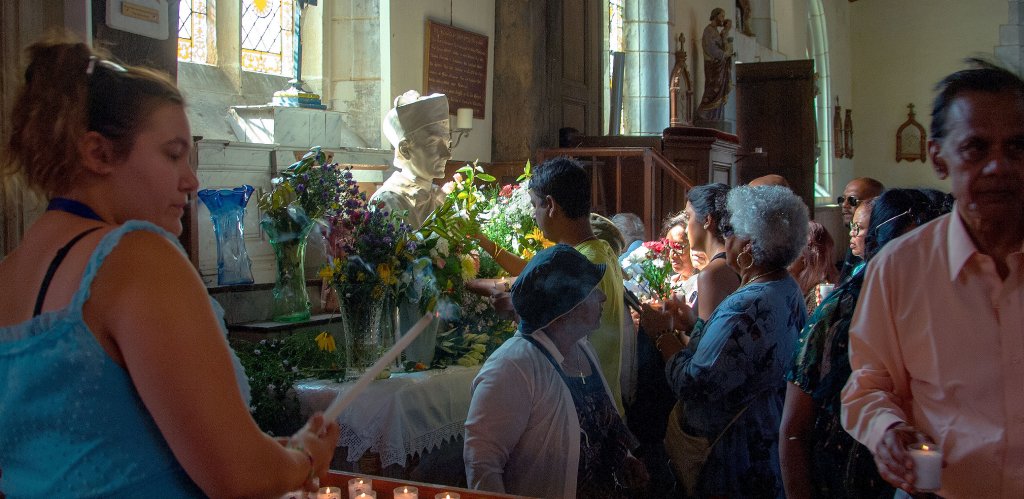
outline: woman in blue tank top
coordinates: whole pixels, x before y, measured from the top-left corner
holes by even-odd
[[[166,76],[144,68],[124,67],[99,57],[84,43],[49,41],[30,46],[25,81],[13,112],[8,153],[0,170],[4,178],[15,176],[49,200],[48,208],[25,233],[20,245],[0,262],[0,428],[0,490],[11,498],[48,496],[111,497],[273,496],[314,484],[313,476],[326,473],[339,434],[337,424],[315,416],[283,445],[259,430],[251,417],[232,368],[234,362],[222,331],[222,311],[213,303],[177,241],[184,209],[199,183],[189,164],[192,140],[181,94]]]

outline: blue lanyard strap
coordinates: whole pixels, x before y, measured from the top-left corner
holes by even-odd
[[[46,211],[62,211],[77,216],[102,222],[104,221],[94,210],[85,204],[75,200],[61,197],[54,197],[49,201]]]

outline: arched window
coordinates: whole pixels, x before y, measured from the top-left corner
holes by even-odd
[[[177,55],[178,61],[189,62],[212,65],[217,64],[216,34],[216,0],[180,0],[179,7],[178,40]]]
[[[609,88],[606,89],[606,96],[605,109],[611,109],[610,96],[608,96],[613,77],[612,73],[614,65],[612,52],[625,52],[626,47],[625,36],[625,0],[608,0],[608,24],[609,28],[608,39],[609,56],[606,76]],[[620,108],[619,125],[618,133],[622,134],[626,132]],[[605,117],[605,123],[603,129],[607,130],[609,126],[609,117]]]
[[[294,0],[241,0],[241,65],[243,70],[287,76],[294,76],[292,60],[293,55],[293,32],[294,20],[293,16]]]

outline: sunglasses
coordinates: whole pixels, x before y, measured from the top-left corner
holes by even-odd
[[[851,195],[852,196],[839,196],[835,199],[838,205],[843,205],[845,200],[850,206],[854,207],[858,206],[860,200],[856,197]]]

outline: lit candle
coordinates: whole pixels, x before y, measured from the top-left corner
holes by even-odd
[[[458,108],[457,112],[456,129],[471,129],[473,126],[473,108]]]
[[[376,499],[377,496],[376,491],[370,490],[364,490],[357,495],[352,499]]]
[[[460,494],[453,492],[442,492],[435,495],[435,499],[460,499]]]
[[[394,499],[418,499],[418,491],[417,487],[411,486],[402,486],[394,489]]]
[[[349,480],[348,487],[349,499],[353,499],[361,492],[372,491],[372,479],[364,478],[354,478]]]
[[[941,486],[942,453],[931,444],[923,443],[917,443],[910,446],[910,453],[914,463],[914,470],[915,479],[914,486],[917,490],[926,492],[939,490]]]
[[[341,499],[341,489],[338,487],[321,487],[318,491],[316,497],[318,499]]]

